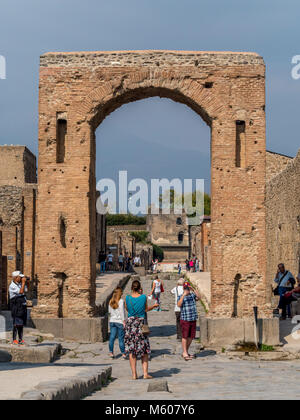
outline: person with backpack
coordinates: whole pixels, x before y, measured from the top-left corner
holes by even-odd
[[[19,271],[14,271],[12,274],[13,279],[9,287],[10,308],[13,320],[13,338],[12,345],[25,345],[23,337],[23,330],[26,325],[27,321],[27,302],[25,294],[27,291],[26,281],[27,281],[26,277]],[[17,341],[17,335],[20,338]]]
[[[109,303],[110,327],[109,350],[109,356],[114,359],[114,342],[118,336],[119,346],[123,359],[126,359],[125,349],[124,336],[125,335],[124,330],[126,319],[125,309],[124,306],[124,302],[122,298],[123,292],[121,288],[117,287],[114,291],[111,299]]]
[[[177,287],[174,287],[171,291],[172,294],[175,295],[175,306],[174,310],[175,312],[176,322],[177,340],[181,341],[182,337],[182,335],[180,321],[181,308],[177,305],[179,297],[181,297],[183,293],[183,289],[184,279],[182,278],[180,278],[177,283]]]
[[[125,325],[125,348],[126,354],[129,354],[129,360],[132,373],[132,379],[137,380],[137,358],[140,357],[142,362],[144,379],[152,379],[148,372],[149,356],[151,352],[149,338],[148,336],[150,332],[148,325],[145,324],[146,313],[156,308],[159,305],[156,303],[152,306],[148,307],[147,296],[141,293],[142,288],[140,281],[136,280],[132,282],[131,295],[126,296],[125,305],[128,312],[128,318]]]
[[[274,291],[274,295],[276,295],[280,297],[280,298],[277,310],[279,313],[279,309],[283,307],[283,300],[285,293],[289,292],[289,291],[293,290],[296,282],[293,276],[290,272],[291,271],[286,270],[284,265],[285,264],[282,263],[278,264],[278,268],[274,281],[277,285],[277,286]],[[288,317],[291,318],[291,310],[290,305],[289,303],[287,308],[288,312]],[[282,315],[282,319],[285,319],[285,315],[283,317],[283,313]],[[287,312],[283,311],[284,314]]]
[[[152,296],[155,301],[156,299],[157,305],[158,303],[157,311],[161,311],[161,306],[160,299],[161,293],[165,292],[164,291],[164,288],[162,280],[161,281],[157,275],[156,278],[153,280],[151,293],[150,294],[149,296]]]

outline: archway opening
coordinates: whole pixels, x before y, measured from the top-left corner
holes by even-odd
[[[211,244],[204,243],[208,236],[203,233],[202,223],[210,224],[210,201],[206,200],[206,220],[199,225],[188,227],[185,214],[172,214],[172,186],[171,190],[171,215],[147,215],[141,211],[136,218],[129,214],[126,219],[120,214],[119,189],[120,171],[127,171],[127,184],[136,179],[143,179],[148,186],[148,203],[152,205],[151,188],[151,179],[181,180],[183,187],[185,179],[192,179],[195,191],[195,179],[203,179],[206,198],[211,196],[210,179],[210,119],[200,107],[180,94],[166,89],[151,88],[135,90],[110,101],[100,108],[92,121],[93,127],[97,127],[94,135],[96,152],[95,185],[104,177],[113,180],[116,186],[116,207],[117,215],[107,215],[106,220],[106,242],[101,244],[97,239],[96,259],[99,263],[104,256],[99,257],[100,253],[113,255],[113,269],[119,270],[119,256],[135,258],[137,255],[143,259],[142,263],[148,268],[153,257],[151,253],[157,247],[162,249],[164,257],[163,263],[173,265],[179,262],[184,264],[186,259],[195,257],[199,260],[198,270],[210,271],[210,266],[206,262],[212,260],[203,252],[211,254]],[[101,235],[98,222],[96,238]],[[128,191],[129,203],[132,192]],[[152,244],[152,251],[147,255]]]

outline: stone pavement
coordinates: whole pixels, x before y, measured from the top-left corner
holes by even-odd
[[[49,365],[41,364],[35,364],[35,365],[23,363],[0,363],[0,376],[1,380],[0,393],[0,400],[13,399],[20,399],[22,393],[27,392],[44,383],[54,381],[58,382],[63,379],[72,378],[85,374],[89,371],[89,366],[85,364],[69,364],[59,365],[53,364]]]
[[[165,280],[165,292],[162,296],[162,312],[149,312],[149,322],[152,332],[150,340],[152,353],[149,372],[155,378],[150,381],[140,379],[136,381],[131,380],[130,364],[119,357],[111,361],[107,355],[108,351],[107,344],[102,344],[103,351],[97,349],[96,354],[92,355],[92,345],[83,347],[79,346],[73,352],[73,357],[78,357],[78,361],[89,360],[99,363],[112,364],[113,369],[112,374],[113,380],[108,386],[90,396],[85,400],[114,400],[123,399],[132,400],[149,399],[154,400],[181,399],[295,399],[299,397],[300,361],[276,362],[262,362],[231,359],[226,356],[208,349],[200,351],[201,347],[199,343],[195,342],[192,351],[197,352],[197,359],[185,362],[181,357],[181,348],[175,336],[174,296],[169,293],[177,282],[170,280]],[[169,392],[161,392],[148,393],[147,390],[150,382],[168,381]],[[149,293],[152,281],[143,279],[142,283],[145,293]],[[141,363],[138,362],[139,375],[142,379]],[[118,354],[118,344],[116,340],[115,347],[115,354]],[[129,291],[130,281],[125,293]]]

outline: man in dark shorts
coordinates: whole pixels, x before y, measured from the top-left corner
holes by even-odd
[[[189,349],[192,342],[196,335],[196,325],[198,317],[196,303],[199,299],[199,295],[197,291],[195,291],[189,283],[185,282],[183,285],[183,295],[178,298],[178,305],[181,309],[181,315],[180,322],[182,333],[182,344],[183,352],[182,357],[186,360],[192,360],[195,356],[189,354]]]

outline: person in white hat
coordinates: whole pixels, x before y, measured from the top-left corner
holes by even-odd
[[[11,310],[13,321],[13,345],[25,345],[23,338],[23,330],[26,325],[27,319],[27,307],[25,293],[27,292],[26,281],[26,277],[19,271],[15,271],[11,274],[13,279],[9,287],[10,308]],[[17,341],[17,335],[20,338]]]

